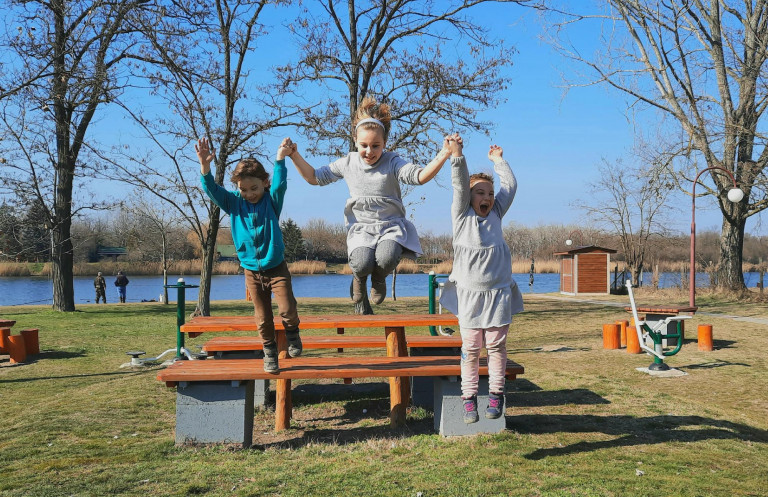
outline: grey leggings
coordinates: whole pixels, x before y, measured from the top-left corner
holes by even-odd
[[[379,280],[383,279],[396,268],[402,256],[403,248],[399,243],[391,240],[383,240],[377,244],[375,250],[367,247],[360,247],[353,250],[349,257],[349,264],[355,276],[361,280],[365,280],[367,276],[372,274],[372,278]]]

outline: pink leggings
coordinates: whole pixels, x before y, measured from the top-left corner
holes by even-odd
[[[477,394],[479,377],[479,361],[481,350],[485,345],[487,349],[489,373],[489,392],[499,393],[504,391],[507,358],[506,341],[509,325],[504,326],[482,329],[460,328],[462,340],[461,372],[462,376],[461,388],[463,397],[469,397]]]

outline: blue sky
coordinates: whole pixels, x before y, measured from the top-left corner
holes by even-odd
[[[541,26],[534,13],[514,6],[491,4],[475,9],[472,16],[490,29],[493,36],[503,39],[517,48],[513,66],[506,71],[508,86],[504,96],[508,100],[497,108],[484,112],[479,118],[496,123],[490,138],[481,134],[464,136],[466,157],[471,171],[492,169],[486,157],[488,146],[493,143],[501,146],[518,179],[518,194],[504,221],[532,227],[549,224],[588,226],[588,219],[572,204],[591,198],[589,183],[596,180],[597,167],[603,158],[610,161],[630,155],[635,133],[632,123],[623,115],[627,105],[624,95],[603,87],[575,88],[564,96],[561,73],[572,76],[574,71],[584,68],[573,67],[549,46],[539,41]],[[288,189],[282,219],[291,218],[301,226],[313,218],[322,218],[333,223],[343,223],[343,208],[348,196],[348,189],[343,181],[324,187],[311,186],[304,181],[288,159]],[[424,195],[425,201],[407,208],[420,232],[450,233],[450,168],[445,166],[438,176],[438,181],[417,188],[404,200],[408,205]],[[270,27],[269,34],[259,40],[256,60],[265,67],[295,59],[294,44],[281,24],[291,17],[283,10],[271,12],[262,19]],[[713,202],[703,198],[697,200],[696,220],[698,231],[720,229],[721,217]],[[685,234],[690,226],[690,197],[678,195],[672,200],[680,209],[674,216],[673,228]],[[273,154],[283,136],[291,136],[303,151],[307,147],[303,137],[287,129],[265,139],[266,149]],[[315,158],[303,153],[315,168],[329,163],[328,157]],[[595,39],[597,34],[583,31],[572,35],[584,37],[582,41]],[[754,216],[747,224],[747,233],[758,234]],[[198,165],[191,164],[192,175]]]
[[[496,123],[490,138],[481,134],[464,136],[466,157],[471,170],[491,170],[486,155],[488,146],[493,143],[502,146],[518,180],[518,194],[504,221],[529,226],[556,224],[586,226],[589,220],[572,204],[578,200],[588,200],[591,195],[588,184],[596,179],[598,165],[602,158],[613,160],[631,153],[635,133],[624,113],[627,106],[624,95],[603,87],[576,88],[564,95],[561,73],[570,74],[569,64],[549,46],[539,40],[541,25],[531,11],[493,4],[476,10],[472,17],[482,20],[493,34],[518,48],[513,65],[507,72],[508,88],[505,93],[506,103],[482,114],[480,118]],[[289,188],[283,214],[302,225],[311,218],[321,217],[332,222],[343,222],[342,211],[349,192],[343,181],[322,188],[306,184],[289,161]],[[408,209],[419,231],[430,231],[436,234],[450,232],[449,208],[451,199],[449,167],[445,167],[438,176],[440,185],[434,182],[417,188],[405,201],[413,202],[423,195],[427,200]],[[696,203],[697,230],[720,230],[720,212],[709,199],[699,199]],[[681,208],[674,216],[674,228],[686,234],[690,225],[690,197],[678,195],[672,201]],[[305,156],[314,167],[328,164],[328,158],[313,158]],[[276,149],[279,138],[267,141],[272,150]],[[750,219],[746,232],[754,231],[755,219]],[[290,136],[302,146],[302,137],[286,132]],[[595,33],[581,33],[589,39],[595,38]],[[290,57],[290,41],[283,55]]]

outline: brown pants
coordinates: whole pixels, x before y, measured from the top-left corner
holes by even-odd
[[[292,331],[297,330],[300,322],[297,310],[297,303],[292,291],[291,276],[286,263],[282,261],[277,267],[258,272],[245,269],[245,282],[254,305],[254,313],[258,329],[264,345],[272,345],[276,343],[275,339],[274,316],[272,308],[272,294],[274,294],[282,321],[286,331]]]

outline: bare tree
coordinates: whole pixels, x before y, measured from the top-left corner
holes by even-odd
[[[633,106],[653,108],[670,121],[667,126],[668,137],[680,137],[671,153],[688,159],[678,164],[681,177],[691,183],[699,170],[711,167],[723,168],[732,173],[746,196],[741,202],[732,203],[727,200],[727,191],[733,186],[730,177],[715,170],[711,176],[715,186],[705,192],[715,197],[723,216],[720,244],[718,279],[721,286],[736,290],[745,289],[742,271],[742,254],[746,219],[768,207],[766,171],[768,164],[764,115],[768,99],[768,87],[765,83],[766,61],[768,57],[768,2],[764,0],[748,0],[741,2],[722,0],[705,3],[700,0],[604,0],[605,10],[601,12],[568,12],[564,22],[558,23],[562,34],[567,34],[569,25],[576,21],[596,20],[602,23],[602,52],[591,58],[561,37],[559,46],[566,55],[586,65],[595,76],[590,82],[605,84],[626,94],[633,100]]]
[[[134,217],[137,224],[135,232],[135,237],[141,246],[160,253],[160,257],[163,276],[163,303],[168,304],[168,280],[167,276],[168,270],[169,237],[175,227],[179,225],[180,219],[178,212],[174,210],[167,210],[153,203],[145,197],[146,191],[138,191],[128,204],[127,209]]]
[[[154,194],[182,216],[196,235],[203,250],[198,307],[203,316],[210,314],[210,288],[217,236],[221,221],[221,211],[201,192],[199,170],[192,145],[197,138],[206,136],[215,147],[215,182],[223,186],[228,168],[242,157],[257,154],[262,143],[263,133],[288,122],[289,110],[277,102],[280,91],[259,86],[260,81],[251,79],[256,67],[255,43],[264,30],[258,21],[266,7],[276,1],[237,0],[190,0],[162,2],[146,15],[141,26],[146,39],[139,62],[153,93],[171,109],[172,116],[136,105],[136,100],[120,100],[123,107],[135,120],[153,145],[150,149],[118,148],[114,164],[123,180]],[[257,115],[252,109],[261,109]]]
[[[98,108],[118,96],[126,83],[119,72],[135,40],[125,20],[147,0],[134,0],[122,2],[51,0],[47,1],[12,1],[3,11],[5,25],[17,30],[7,30],[1,47],[4,63],[0,83],[0,96],[3,104],[0,110],[0,124],[4,127],[1,156],[6,165],[3,186],[38,200],[45,210],[45,227],[50,234],[53,281],[53,308],[60,311],[74,311],[73,248],[70,234],[73,215],[90,204],[87,199],[77,206],[74,194],[76,179],[86,173],[88,163],[81,154]]]
[[[664,165],[638,166],[625,166],[621,160],[610,162],[604,159],[599,168],[599,179],[590,185],[592,189],[588,198],[578,202],[578,206],[582,209],[599,225],[617,234],[619,238],[626,263],[632,273],[633,283],[638,283],[645,264],[645,259],[650,237],[654,235],[666,236],[668,225],[665,220],[666,201],[673,187]]]
[[[313,0],[306,2],[305,14],[288,26],[300,41],[300,61],[279,68],[275,76],[287,89],[302,88],[305,83],[321,84],[326,92],[339,98],[326,98],[320,106],[304,113],[303,132],[308,139],[310,153],[342,156],[355,147],[352,125],[354,113],[364,97],[374,95],[391,105],[394,124],[386,146],[390,149],[405,150],[414,160],[423,161],[433,155],[443,136],[450,131],[488,131],[491,125],[478,119],[478,111],[497,105],[506,86],[500,71],[512,64],[512,50],[498,40],[491,39],[481,25],[467,18],[468,11],[487,0],[428,2],[413,0],[345,0]],[[355,308],[358,313],[372,313],[365,297]],[[470,48],[457,57],[453,43],[459,40]],[[526,3],[522,0],[509,3]]]

